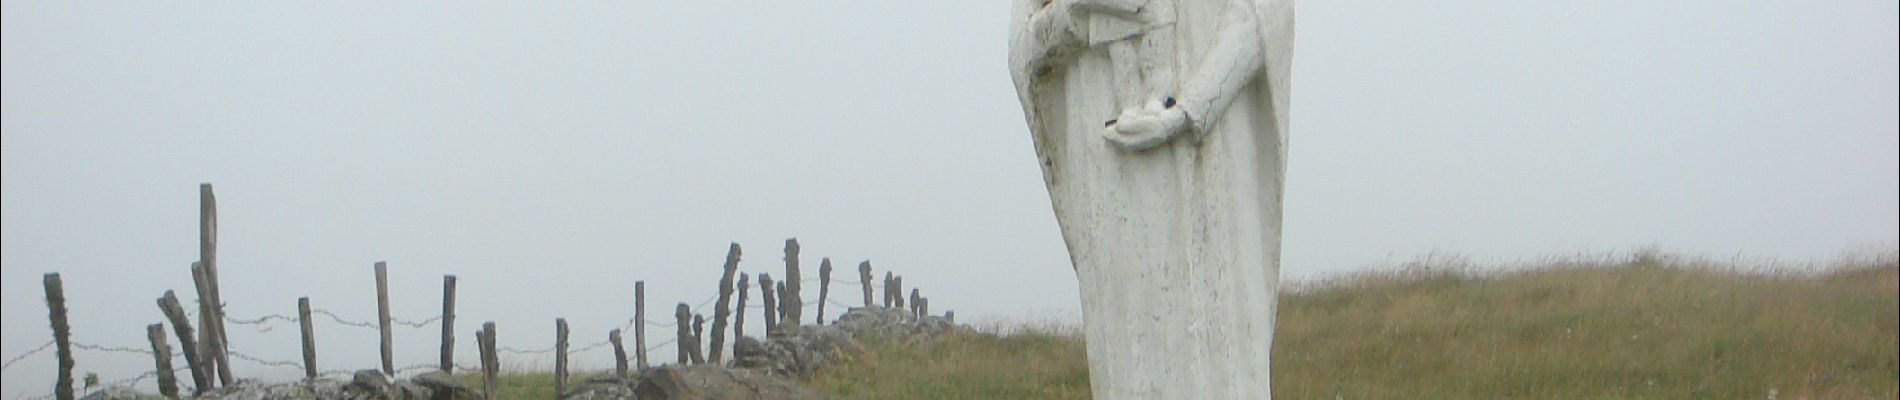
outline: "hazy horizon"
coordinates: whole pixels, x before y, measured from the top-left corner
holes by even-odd
[[[21,354],[50,340],[39,276],[62,273],[77,342],[144,348],[144,326],[163,320],[152,301],[169,288],[191,302],[189,263],[196,258],[198,183],[214,183],[219,199],[222,293],[234,318],[292,313],[299,295],[354,321],[375,316],[372,263],[388,260],[396,316],[414,321],[439,313],[441,274],[459,275],[458,332],[496,320],[502,346],[539,349],[552,343],[554,317],[568,318],[578,344],[594,343],[632,316],[632,282],[647,281],[649,319],[665,320],[676,302],[697,303],[711,295],[729,242],[744,245],[743,271],[783,275],[782,241],[798,237],[806,279],[830,256],[839,279],[855,281],[859,260],[898,274],[960,320],[1042,320],[1073,315],[1078,306],[1075,282],[1006,68],[1007,3],[815,2],[512,4],[128,4],[7,2],[0,5],[0,304],[0,358]],[[1299,3],[1281,272],[1296,282],[1449,254],[1484,263],[1657,248],[1718,259],[1801,262],[1895,247],[1900,227],[1900,3],[1731,2],[1422,3]],[[374,330],[317,324],[322,369],[376,366]],[[294,323],[265,330],[232,326],[233,349],[276,361],[298,358]],[[3,372],[1,396],[44,394],[51,384],[50,355],[40,353]],[[79,352],[79,368],[113,381],[150,369],[150,357]],[[397,366],[433,361],[437,330],[398,329]],[[239,363],[240,376],[288,380],[298,369]],[[596,351],[576,356],[584,367],[612,366]],[[834,286],[834,299],[856,304],[856,286]],[[463,336],[458,359],[473,360],[472,336]],[[649,326],[650,344],[672,334]]]

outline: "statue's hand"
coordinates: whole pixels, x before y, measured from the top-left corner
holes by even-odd
[[[1170,104],[1166,106],[1152,105],[1140,111],[1124,111],[1119,118],[1106,124],[1103,135],[1110,144],[1124,151],[1137,152],[1158,147],[1175,138],[1180,136],[1188,130],[1188,117],[1183,109]]]

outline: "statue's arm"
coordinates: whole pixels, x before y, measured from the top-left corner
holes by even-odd
[[[1259,18],[1254,12],[1237,10],[1252,10],[1252,0],[1230,0],[1227,9],[1239,11],[1224,13],[1214,45],[1204,56],[1192,75],[1185,82],[1176,100],[1186,113],[1191,133],[1196,139],[1207,133],[1244,88],[1260,74],[1265,65],[1260,33]]]
[[[1086,45],[1078,34],[1072,18],[1074,7],[1071,0],[1017,0],[1012,16],[1010,52],[1011,70],[1019,86],[1027,86],[1034,80],[1048,74],[1055,69],[1055,65]]]

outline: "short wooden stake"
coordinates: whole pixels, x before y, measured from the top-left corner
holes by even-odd
[[[565,393],[566,383],[568,375],[567,363],[568,359],[568,326],[564,318],[557,318],[556,323],[555,366],[555,379],[554,386],[556,399],[561,398]]]
[[[705,348],[701,345],[705,339],[705,318],[700,314],[695,314],[693,318],[693,333],[694,345],[692,357],[694,364],[704,364],[707,360],[702,353]]]
[[[895,296],[893,291],[895,286],[893,282],[894,278],[894,274],[888,270],[882,282],[883,293],[882,299],[884,308],[891,308],[894,304],[894,300]]]
[[[892,281],[890,290],[893,294],[894,303],[896,308],[904,308],[906,304],[903,289],[902,278],[901,276],[895,276]]]
[[[228,386],[235,382],[230,372],[229,360],[221,343],[224,335],[218,332],[222,323],[214,297],[212,283],[202,263],[194,262],[192,266],[194,281],[198,289],[199,297],[200,324],[198,348],[201,362],[206,370],[207,376],[215,376],[216,381],[202,390],[213,390],[218,386]]]
[[[194,331],[180,302],[173,291],[168,290],[157,300],[158,306],[172,324],[174,332],[180,343],[180,349],[186,359],[187,367],[191,370],[194,387],[194,395],[204,393],[211,385],[211,379],[209,371],[202,363]]]
[[[873,299],[873,287],[870,282],[872,278],[872,268],[869,261],[865,260],[860,263],[858,268],[859,272],[860,286],[862,294],[864,307],[868,309],[875,306]]]
[[[623,346],[622,339],[622,331],[619,329],[612,329],[609,334],[609,340],[613,348],[615,357],[616,377],[627,378],[629,366],[626,353]]]
[[[49,309],[49,316],[56,346],[57,375],[54,393],[57,400],[74,400],[73,377],[73,369],[75,365],[72,355],[68,320],[62,281],[58,273],[46,273],[43,279],[45,296]]]
[[[735,288],[737,296],[737,303],[735,309],[734,324],[733,331],[735,337],[744,337],[744,326],[750,282],[749,275],[741,273],[738,278],[739,279]]]
[[[391,320],[388,291],[386,262],[379,261],[374,264],[376,283],[378,310],[378,317],[380,332],[380,352],[382,369],[385,375],[391,377],[396,376],[393,361],[393,328]]]
[[[833,267],[828,257],[821,259],[820,276],[820,290],[817,305],[817,314],[814,325],[823,325],[826,305],[828,300],[829,284]]]
[[[645,316],[644,285],[644,281],[636,281],[635,286],[636,308],[634,326],[635,332],[635,343],[636,365],[639,370],[645,370],[648,366],[645,329],[646,320]]]
[[[443,305],[440,323],[441,327],[441,343],[440,366],[441,371],[447,373],[453,373],[454,336],[455,318],[456,277],[452,275],[444,275]]]
[[[690,306],[685,303],[679,303],[676,308],[675,319],[676,333],[677,365],[686,365],[692,360],[691,351],[696,345],[693,341],[690,319],[692,315],[690,311]]]
[[[496,331],[494,322],[490,321],[483,324],[483,329],[477,333],[478,345],[481,351],[484,386],[484,397],[488,399],[497,399],[500,395],[498,391],[498,375],[499,367],[496,343]]]
[[[718,284],[718,298],[715,306],[713,328],[710,338],[709,360],[714,364],[720,364],[723,357],[725,338],[725,333],[732,311],[730,307],[734,288],[734,276],[737,272],[741,254],[741,247],[736,243],[732,243],[725,261],[721,278]]]
[[[799,257],[800,253],[800,246],[795,237],[786,240],[785,251],[786,274],[781,282],[784,285],[777,294],[781,312],[779,324],[788,327],[796,327],[802,323],[802,274]]]
[[[316,349],[314,341],[314,328],[311,316],[312,312],[308,297],[299,297],[298,302],[298,313],[302,343],[302,357],[307,381],[315,381],[318,376],[316,360]]]
[[[171,361],[171,349],[167,342],[163,323],[148,325],[147,331],[149,340],[152,346],[155,363],[155,371],[158,381],[159,393],[163,396],[174,399],[178,398],[178,388]]]
[[[765,331],[768,338],[773,336],[777,328],[778,317],[780,312],[775,293],[776,286],[770,275],[761,273],[758,281],[761,288],[764,313]]]

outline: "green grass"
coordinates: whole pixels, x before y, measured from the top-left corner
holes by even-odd
[[[1669,267],[1649,256],[1618,263],[1561,264],[1503,273],[1471,273],[1456,269],[1415,269],[1358,275],[1288,290],[1282,296],[1273,357],[1275,396],[1282,399],[1655,398],[1894,398],[1899,391],[1900,270],[1888,255],[1871,264],[1838,267],[1827,273],[1741,272],[1717,266],[1676,263]],[[1079,337],[1041,333],[1006,335],[972,333],[919,343],[871,343],[868,354],[823,372],[807,385],[849,399],[1056,399],[1089,397],[1085,349]]]
[[[1023,333],[1004,336],[984,333],[956,333],[913,343],[885,341],[866,344],[867,354],[828,367],[807,383],[810,387],[847,399],[1088,399],[1089,395],[1086,353],[1083,343],[1074,337],[1039,333]]]

